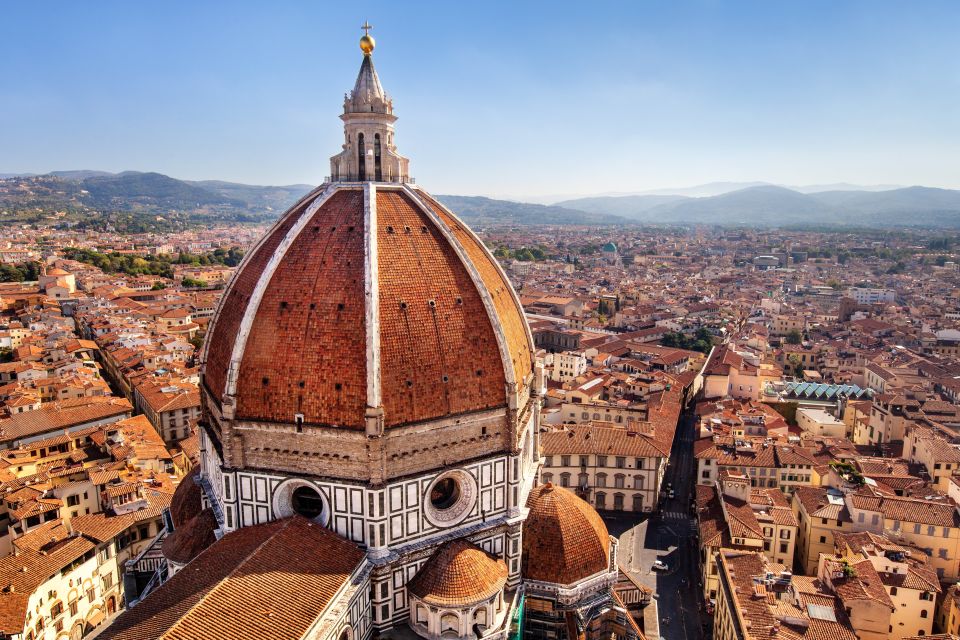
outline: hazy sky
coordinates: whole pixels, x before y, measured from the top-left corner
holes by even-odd
[[[840,182],[914,184],[960,188],[960,2],[790,1],[472,2],[123,2],[4,2],[0,33],[0,172],[44,172],[55,169],[150,170],[188,179],[221,179],[263,184],[318,183],[329,173],[328,157],[340,150],[342,94],[351,88],[361,61],[359,24],[369,18],[378,44],[374,57],[382,82],[395,101],[398,149],[411,159],[411,174],[434,193],[505,195],[566,194],[640,190],[728,180],[808,184]]]

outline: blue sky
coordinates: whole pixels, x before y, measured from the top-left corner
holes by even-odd
[[[502,196],[626,192],[707,182],[761,180],[792,185],[840,182],[914,184],[960,188],[960,2],[725,1],[603,2],[395,2],[331,3],[313,2],[18,2],[4,4],[0,36],[0,172],[44,172],[55,169],[151,170],[186,179],[221,179],[263,184],[319,183],[329,171],[328,157],[340,149],[342,93],[351,87],[360,64],[359,25],[369,18],[378,44],[374,59],[385,87],[395,100],[398,149],[411,159],[411,173],[432,192]]]

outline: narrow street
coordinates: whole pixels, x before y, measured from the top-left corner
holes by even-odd
[[[664,492],[659,510],[648,519],[623,532],[620,537],[620,562],[622,567],[641,583],[655,590],[658,610],[660,637],[669,640],[697,639],[709,636],[709,618],[701,610],[702,601],[698,584],[698,551],[696,523],[691,515],[690,504],[695,491],[696,462],[693,456],[694,422],[692,414],[686,411],[681,417],[674,442],[669,465],[664,478]],[[654,570],[652,565],[658,558],[667,564],[667,570]],[[676,497],[672,500],[667,497],[671,485]]]

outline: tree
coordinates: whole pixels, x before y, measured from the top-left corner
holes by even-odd
[[[794,345],[802,343],[802,333],[797,329],[792,329],[787,333],[785,337],[785,341],[789,344],[793,344]]]
[[[185,288],[206,288],[208,285],[206,281],[192,278],[188,277],[184,277],[181,284]]]
[[[34,261],[15,265],[4,264],[0,265],[0,282],[13,282],[34,281],[38,280],[40,273],[40,264]]]
[[[789,355],[788,359],[787,359],[795,375],[802,375],[802,362],[800,356],[795,353]]]
[[[152,287],[152,290],[157,291],[166,289],[167,286],[165,282],[159,281],[155,281]]]
[[[693,337],[688,336],[680,332],[667,332],[660,341],[660,345],[701,352],[708,355],[712,347],[712,336],[706,328],[701,327],[696,332]]]

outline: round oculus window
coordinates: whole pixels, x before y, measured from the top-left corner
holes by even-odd
[[[430,502],[433,508],[439,510],[445,510],[453,507],[456,503],[460,496],[460,487],[456,480],[452,477],[447,477],[439,480],[433,485],[430,494]]]
[[[293,490],[291,501],[291,508],[298,514],[306,518],[313,520],[322,514],[324,509],[324,504],[323,499],[317,491],[311,487],[307,486],[300,486]]]
[[[476,480],[467,472],[460,470],[455,470],[440,475],[428,486],[424,501],[424,510],[427,520],[437,527],[448,527],[457,524],[465,519],[470,513],[476,504],[478,493]]]
[[[280,484],[273,496],[272,500],[275,517],[280,518],[289,517],[296,514],[326,526],[329,519],[329,508],[325,498],[314,484],[306,480],[297,478],[288,480]]]

